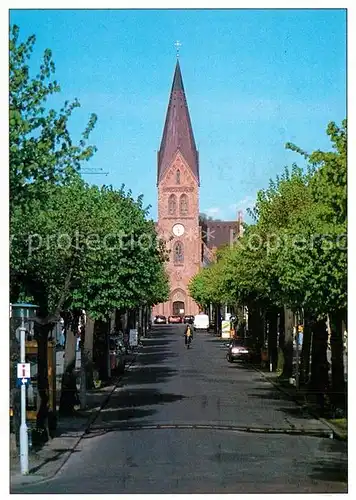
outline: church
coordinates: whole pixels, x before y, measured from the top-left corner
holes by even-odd
[[[153,310],[153,315],[194,315],[199,313],[199,307],[189,295],[188,284],[201,268],[214,262],[216,249],[231,243],[242,233],[242,217],[239,211],[236,221],[220,221],[208,220],[200,216],[199,205],[200,172],[199,157],[194,137],[179,61],[177,59],[161,142],[157,157],[158,219],[156,223],[156,229],[159,236],[166,241],[169,257],[166,267],[170,283],[170,296],[167,302],[156,305]]]

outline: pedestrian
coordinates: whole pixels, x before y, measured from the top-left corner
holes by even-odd
[[[64,348],[65,344],[65,329],[63,325],[61,328],[61,331],[59,337],[59,343],[60,347]]]

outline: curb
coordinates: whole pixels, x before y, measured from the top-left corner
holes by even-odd
[[[294,435],[320,437],[329,437],[331,432],[326,429],[325,430],[315,429],[308,429],[261,427],[239,426],[238,425],[224,424],[177,423],[163,423],[161,424],[155,424],[129,425],[121,426],[117,429],[121,431],[150,430],[167,430],[171,429],[186,430],[213,430],[232,431],[242,433],[269,434]]]
[[[321,417],[320,416],[319,420],[332,430],[333,433],[336,438],[341,441],[346,442],[348,441],[347,434],[346,436],[340,432],[340,430],[333,424],[327,420]]]
[[[308,404],[304,405],[292,394],[287,390],[274,381],[269,377],[261,370],[252,364],[253,369],[257,372],[261,374],[264,378],[268,382],[281,392],[293,399],[295,403],[299,406],[304,407],[312,417],[320,421],[333,432],[330,437],[331,439],[336,438],[341,441],[347,441],[347,438],[344,437],[336,427],[325,419],[319,416],[312,410]]]
[[[58,467],[56,468],[54,472],[45,477],[43,476],[31,474],[31,468],[28,475],[24,476],[20,475],[19,479],[16,481],[17,474],[12,476],[10,471],[10,494],[12,487],[19,487],[31,484],[38,484],[46,482],[53,479],[59,472],[66,463],[83,438],[90,432],[90,428],[98,417],[100,413],[108,403],[112,395],[118,387],[123,377],[130,369],[134,364],[140,351],[138,351],[128,366],[124,374],[120,376],[101,404],[98,410],[90,416],[86,425],[84,431],[78,431],[81,432],[69,451],[63,454],[62,458],[59,461]],[[15,478],[15,482],[11,480]]]

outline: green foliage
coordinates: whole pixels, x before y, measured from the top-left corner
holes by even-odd
[[[278,264],[284,294],[293,302],[298,302],[317,314],[324,315],[333,311],[346,308],[347,302],[347,250],[346,246],[347,224],[347,124],[345,119],[340,129],[333,122],[328,125],[327,132],[331,140],[333,151],[324,152],[316,151],[308,155],[308,159],[314,170],[308,184],[311,202],[308,210],[304,212],[284,230],[290,244],[283,247],[279,253]],[[300,244],[291,244],[297,238]]]
[[[190,295],[201,308],[205,307],[211,302],[215,302],[213,295],[212,284],[212,270],[216,268],[210,267],[212,268],[203,268],[197,275],[193,277],[188,286],[189,291]]]
[[[45,51],[39,73],[34,77],[30,77],[28,64],[35,42],[34,35],[24,42],[19,42],[19,27],[12,26],[10,38],[10,197],[11,204],[10,217],[11,245],[10,249],[11,291],[12,301],[25,294],[39,304],[44,315],[54,311],[82,308],[88,311],[93,318],[104,319],[116,308],[133,308],[143,305],[152,305],[168,298],[168,280],[164,268],[166,256],[163,244],[157,237],[153,222],[147,219],[148,208],[143,208],[143,196],[134,201],[130,189],[126,193],[123,185],[119,191],[109,187],[88,186],[78,174],[82,162],[91,158],[97,148],[87,144],[90,134],[96,123],[96,116],[92,114],[77,146],[73,143],[68,130],[68,122],[79,101],[66,102],[59,112],[47,108],[47,98],[60,91],[59,84],[51,78],[55,69],[50,50]]]
[[[88,138],[96,122],[96,115],[92,114],[78,144],[74,145],[68,130],[68,122],[75,108],[80,106],[78,99],[71,103],[66,101],[59,112],[48,108],[47,103],[49,97],[54,94],[60,92],[60,87],[57,81],[51,79],[55,71],[55,67],[50,49],[45,50],[41,66],[37,75],[31,77],[28,64],[36,39],[34,35],[29,37],[24,43],[19,41],[19,28],[15,25],[10,28],[9,91],[9,142],[10,164],[10,212],[16,206],[28,204],[29,200],[42,200],[45,204],[47,192],[47,184],[60,184],[69,180],[80,168],[81,162],[90,159],[96,150],[95,146],[87,145]]]
[[[223,279],[223,273],[225,272],[224,263],[226,249],[219,251],[217,262],[213,265],[204,268],[195,276],[192,279],[188,286],[190,295],[202,308],[207,306],[210,303],[217,304],[225,302],[230,302],[230,295],[225,286],[225,283]]]
[[[122,190],[118,192],[109,187],[99,188],[95,186],[89,187],[79,178],[64,186],[49,187],[49,194],[46,211],[42,210],[38,202],[37,211],[33,209],[30,213],[15,209],[11,227],[13,234],[11,253],[12,285],[19,283],[34,295],[45,295],[50,311],[60,301],[63,293],[66,308],[84,308],[95,318],[104,318],[115,308],[132,308],[145,304],[152,304],[165,300],[168,294],[167,278],[163,268],[165,258],[155,232],[154,224],[146,218],[146,213],[141,207],[141,202],[133,200],[131,196]],[[64,292],[63,286],[69,275],[70,285]]]
[[[267,189],[259,191],[254,208],[250,211],[255,223],[247,227],[243,236],[233,247],[227,248],[212,267],[203,270],[192,280],[191,293],[198,302],[205,304],[215,300],[241,304],[254,304],[266,309],[273,306],[287,305],[292,308],[304,307],[318,315],[345,308],[347,303],[346,273],[347,267],[346,233],[347,229],[347,125],[345,120],[340,128],[333,123],[328,124],[327,132],[332,142],[332,151],[307,153],[300,148],[290,143],[285,146],[301,155],[309,161],[306,173],[294,163],[291,169],[285,168],[283,174],[270,183]]]

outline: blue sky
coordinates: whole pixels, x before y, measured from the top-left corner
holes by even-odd
[[[84,128],[91,112],[98,114],[98,122],[91,140],[99,149],[87,166],[109,172],[108,176],[85,175],[88,182],[131,188],[135,197],[143,192],[146,205],[152,204],[151,215],[157,217],[156,167],[156,153],[160,143],[176,59],[174,43],[178,39],[182,42],[180,61],[195,137],[200,156],[200,210],[218,218],[235,219],[237,210],[252,206],[258,189],[267,187],[269,181],[295,161],[302,165],[301,158],[284,148],[285,143],[290,140],[308,151],[331,147],[325,132],[328,121],[334,120],[339,124],[346,114],[346,13],[342,10],[102,10],[48,10],[12,11],[10,21],[19,25],[22,38],[36,33],[37,41],[31,65],[37,67],[44,49],[51,48],[56,65],[56,76],[63,91],[50,102],[56,107],[76,97],[81,101],[81,108],[75,112],[71,124],[72,136],[77,137]]]

